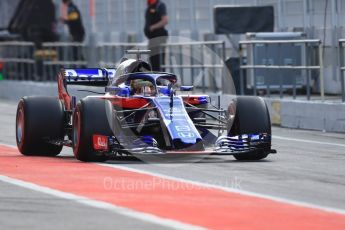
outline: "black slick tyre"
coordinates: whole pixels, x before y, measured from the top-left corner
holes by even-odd
[[[61,151],[63,146],[53,144],[48,141],[63,140],[64,136],[64,109],[62,104],[58,98],[50,97],[45,97],[33,96],[31,97],[23,97],[19,102],[16,115],[16,140],[19,151],[24,155],[33,156],[57,156]]]
[[[108,136],[112,136],[111,126],[108,117],[112,110],[112,105],[110,101],[104,99],[88,97],[83,99],[78,103],[73,116],[73,128],[72,132],[73,146],[73,151],[76,158],[81,161],[90,162],[100,162],[108,160],[107,153],[98,152],[93,149],[93,134]]]
[[[233,136],[245,134],[256,134],[265,133],[271,135],[271,124],[269,112],[267,106],[265,102],[262,98],[258,97],[244,96],[239,96],[229,105],[235,107],[233,108],[229,107],[228,111],[235,111],[234,119],[228,127],[229,135]],[[270,144],[263,150],[259,150],[255,151],[245,154],[238,154],[234,155],[235,159],[240,160],[260,160],[266,158],[270,149]]]

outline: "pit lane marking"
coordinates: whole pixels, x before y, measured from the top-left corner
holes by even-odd
[[[195,226],[206,226],[214,229],[224,227],[236,226],[242,229],[251,229],[255,226],[264,229],[270,228],[293,229],[300,228],[323,229],[327,226],[333,229],[345,229],[345,216],[338,213],[331,213],[321,210],[308,208],[275,201],[271,199],[235,192],[233,188],[228,191],[214,187],[196,185],[194,181],[180,182],[176,180],[153,176],[143,172],[134,172],[128,168],[118,169],[108,170],[104,167],[97,167],[98,164],[87,164],[78,162],[73,159],[33,157],[33,158],[21,156],[17,150],[3,148],[0,164],[3,168],[5,175],[22,180],[32,182],[59,190],[77,194],[97,200],[101,200],[115,205],[132,209],[162,217],[176,220],[186,223],[191,223]],[[141,185],[146,182],[159,181],[149,190],[142,186],[138,190],[131,187],[122,186],[119,191],[115,188],[119,195],[114,196],[113,190],[102,189],[99,179],[105,176],[116,182],[123,177],[124,185],[138,182]],[[66,175],[71,175],[71,177],[61,176],[57,173],[65,170]],[[174,186],[168,188],[179,188],[169,190],[165,185]],[[142,201],[150,202],[153,206],[146,204]],[[248,215],[253,217],[248,223]],[[33,169],[31,174],[24,173]],[[269,222],[262,220],[269,219]]]
[[[117,165],[106,163],[93,163],[103,166],[139,173],[176,181],[184,183],[190,183],[195,185],[200,186],[211,188],[219,189],[224,191],[237,193],[245,195],[257,197],[276,201],[289,204],[316,209],[328,212],[340,214],[345,215],[345,210],[331,207],[318,205],[302,201],[293,200],[264,194],[247,191],[241,190],[240,189],[232,188],[206,183],[175,177],[162,174],[139,169],[136,169],[124,166]],[[335,145],[338,146],[345,147],[345,145],[334,143],[312,141],[310,142],[321,144]],[[295,141],[303,142],[307,142],[310,140],[302,140],[282,137],[278,136],[278,138],[284,138],[284,140],[288,140],[292,139]],[[17,149],[16,146],[0,143],[0,145],[15,149]]]
[[[117,214],[125,216],[136,219],[142,221],[151,223],[166,227],[172,229],[184,229],[188,230],[192,229],[199,230],[206,229],[201,227],[183,223],[178,221],[160,217],[150,214],[129,209],[105,202],[95,200],[85,197],[53,189],[47,187],[24,181],[1,175],[0,176],[0,181],[42,193],[65,199],[95,208],[101,209],[113,212]]]
[[[208,188],[218,189],[224,191],[254,197],[266,199],[282,203],[308,208],[315,209],[331,213],[342,214],[340,215],[345,215],[345,210],[336,208],[318,205],[306,202],[293,200],[269,195],[253,192],[227,187],[200,182],[192,180],[186,179],[170,176],[164,174],[156,173],[144,170],[131,168],[130,167],[122,166],[106,163],[96,163],[96,164],[108,167],[129,171],[137,173],[140,173],[164,179],[171,180],[183,183],[187,183]]]

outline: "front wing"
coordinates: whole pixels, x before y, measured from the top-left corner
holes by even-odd
[[[262,152],[264,153],[271,154],[276,153],[276,150],[271,149],[271,136],[267,134],[261,134],[259,135],[245,135],[233,137],[223,136],[219,137],[217,141],[213,145],[215,146],[207,147],[203,150],[199,151],[184,149],[175,149],[167,150],[161,149],[156,146],[148,141],[144,142],[141,140],[130,140],[131,144],[136,143],[141,143],[136,146],[124,144],[119,142],[117,138],[113,137],[108,137],[108,149],[110,154],[127,155],[173,155],[177,154],[200,155],[232,155],[254,153]]]

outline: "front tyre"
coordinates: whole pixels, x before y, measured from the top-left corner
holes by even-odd
[[[32,97],[23,97],[18,104],[16,116],[16,140],[19,151],[24,155],[33,156],[56,156],[61,152],[62,146],[52,144],[48,141],[57,140],[63,140],[64,134],[64,111],[63,106],[59,99],[52,97],[42,97],[34,96]]]
[[[230,136],[234,136],[246,134],[266,134],[271,135],[271,124],[269,112],[267,106],[265,102],[262,98],[258,97],[248,96],[238,96],[229,106],[228,111],[230,111],[230,115],[233,119],[228,122],[228,131]],[[257,150],[249,153],[243,154],[234,155],[235,159],[240,160],[259,160],[263,159],[267,157],[271,149],[271,143],[268,143],[267,146],[263,146],[262,145],[263,149]]]
[[[105,99],[95,98],[83,98],[77,105],[76,109],[73,115],[73,129],[72,133],[73,145],[73,151],[76,158],[81,161],[90,162],[100,162],[108,160],[107,153],[95,151],[93,148],[93,134],[108,136],[112,136],[111,125],[108,118],[111,116],[112,108],[111,102]]]

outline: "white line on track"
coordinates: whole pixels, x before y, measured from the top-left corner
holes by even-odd
[[[216,185],[185,179],[169,176],[163,174],[150,172],[145,170],[135,169],[129,167],[112,164],[102,163],[96,163],[96,164],[108,167],[139,173],[161,178],[164,179],[171,180],[183,183],[187,183],[203,187],[216,189],[221,190],[226,192],[235,193],[248,196],[254,197],[261,198],[291,205],[308,208],[315,209],[327,212],[345,215],[345,210],[329,207],[317,205],[301,201],[297,201],[263,194],[247,191]]]
[[[300,139],[285,137],[273,135],[273,139],[278,139],[282,140],[291,141],[307,143],[316,144],[325,145],[329,145],[334,146],[341,147],[345,148],[345,144],[343,144],[328,142],[316,141],[310,140]]]
[[[174,220],[163,218],[150,214],[136,211],[104,202],[90,199],[86,197],[75,195],[71,193],[64,192],[35,184],[12,178],[6,176],[0,175],[0,181],[18,186],[25,188],[42,193],[48,194],[57,197],[69,200],[85,205],[114,212],[114,213],[133,218],[142,221],[147,222],[169,228],[174,229],[204,229],[204,228],[192,225],[187,224]]]

